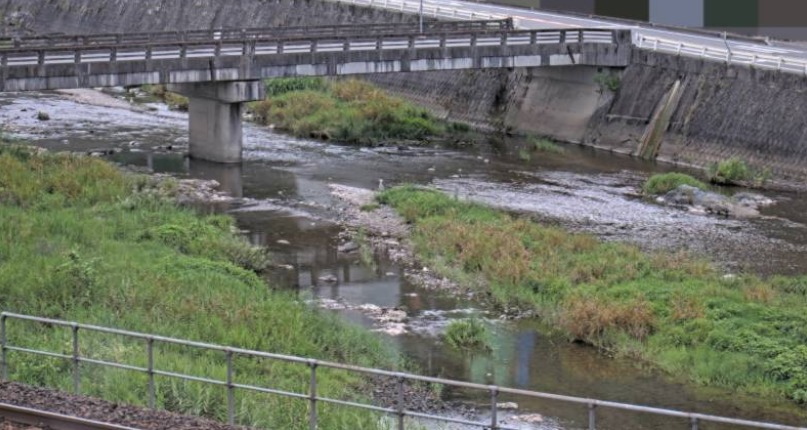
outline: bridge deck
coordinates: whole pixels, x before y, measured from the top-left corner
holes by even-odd
[[[332,27],[303,34],[290,30],[284,35],[262,31],[220,34],[206,31],[205,36],[172,33],[172,40],[165,40],[166,32],[155,41],[134,43],[125,36],[115,40],[99,39],[52,38],[47,47],[28,40],[29,46],[0,48],[0,91],[15,91],[132,85],[263,79],[273,77],[303,75],[334,75],[481,68],[554,66],[576,64],[606,66],[627,66],[631,49],[629,30],[577,29],[510,30],[504,20],[486,24],[479,22],[469,26],[435,24],[422,34],[412,32],[410,28],[376,26],[372,31],[363,31]]]

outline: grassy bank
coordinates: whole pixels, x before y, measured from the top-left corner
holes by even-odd
[[[46,154],[36,155],[0,145],[0,303],[5,310],[273,352],[301,355],[364,365],[394,365],[394,360],[377,338],[334,317],[315,312],[288,294],[272,291],[252,269],[265,265],[265,255],[233,234],[233,220],[226,216],[202,216],[177,206],[166,197],[173,189],[171,182],[156,184],[147,177],[122,174],[112,165],[93,158]],[[238,422],[268,428],[307,428],[307,401],[237,392]],[[223,419],[227,404],[224,388],[157,377],[159,405],[170,410]],[[83,393],[139,405],[146,403],[147,379],[142,375],[83,364]],[[307,392],[309,368],[257,360],[235,359],[235,382],[271,385],[278,389]],[[70,364],[67,360],[42,358],[10,352],[10,376],[17,381],[66,389],[70,388]],[[178,371],[219,379],[225,379],[224,354],[207,354],[181,348],[160,347],[155,350],[155,363],[161,370]],[[112,336],[81,333],[82,352],[94,358],[146,366],[145,344]],[[15,344],[66,353],[71,352],[69,331],[11,321],[9,325],[9,341]],[[320,369],[318,392],[329,397],[359,399],[365,382],[344,373]],[[379,424],[376,417],[322,404],[321,429],[374,428]]]
[[[448,131],[467,131],[466,127],[459,125],[447,125],[437,120],[427,111],[399,98],[391,96],[369,83],[353,79],[333,81],[316,78],[289,78],[267,80],[267,100],[250,104],[250,109],[258,122],[276,127],[299,137],[314,138],[357,144],[372,144],[387,140],[408,140],[421,141],[427,138],[444,136]]]
[[[797,403],[807,404],[807,277],[762,279],[754,276],[726,277],[706,262],[681,254],[660,253],[648,254],[626,244],[601,242],[592,236],[569,233],[478,205],[457,201],[441,193],[409,187],[400,187],[383,192],[378,200],[392,206],[414,226],[413,239],[418,254],[433,269],[487,295],[494,304],[536,310],[542,319],[570,338],[582,340],[611,354],[632,356],[700,384],[725,387],[762,396],[785,397]]]

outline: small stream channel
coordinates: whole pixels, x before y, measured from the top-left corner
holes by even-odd
[[[802,425],[807,421],[805,411],[789,403],[765,401],[717,389],[705,389],[679,383],[628,361],[607,358],[587,347],[550,336],[534,320],[503,321],[476,304],[418,288],[402,279],[402,270],[379,254],[373,268],[363,265],[357,255],[340,253],[340,228],[332,222],[334,204],[328,186],[329,182],[374,189],[382,178],[386,184],[409,182],[433,185],[458,196],[525,213],[575,231],[591,232],[606,240],[630,241],[646,248],[689,249],[720,264],[727,272],[750,271],[765,274],[807,274],[807,200],[798,194],[766,193],[778,202],[756,219],[725,219],[661,206],[638,197],[639,186],[651,172],[664,171],[667,167],[574,146],[567,147],[564,154],[534,154],[528,162],[499,149],[519,141],[487,145],[467,150],[391,148],[355,148],[287,137],[261,127],[245,125],[245,161],[242,166],[226,166],[190,160],[182,154],[187,150],[187,116],[156,105],[150,110],[80,104],[59,94],[1,94],[0,117],[8,133],[52,150],[85,151],[116,149],[107,159],[189,177],[215,179],[231,194],[248,198],[249,203],[214,208],[232,212],[252,242],[269,247],[279,268],[267,276],[275,286],[297,289],[301,297],[379,333],[430,375],[585,397]],[[469,356],[454,351],[442,343],[439,336],[450,320],[474,314],[490,320],[495,333],[493,352]],[[500,401],[516,401],[519,407],[515,414],[541,413],[546,419],[535,428],[584,428],[586,408],[553,402],[502,397]],[[598,428],[627,429],[686,429],[686,422],[599,410]],[[401,323],[381,323],[366,312],[372,306],[403,308],[409,317]],[[484,416],[488,394],[446,389],[444,398],[479,405],[479,418]],[[48,111],[51,121],[37,121],[37,111]]]

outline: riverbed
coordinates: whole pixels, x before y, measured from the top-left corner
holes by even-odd
[[[562,154],[533,153],[527,160],[512,148],[524,143],[516,139],[493,142],[469,149],[392,147],[358,148],[288,137],[263,127],[245,124],[245,161],[242,166],[226,166],[187,159],[187,115],[153,104],[132,107],[50,92],[0,95],[0,114],[7,133],[51,150],[82,151],[125,164],[180,176],[218,180],[225,191],[244,200],[218,204],[212,209],[232,212],[250,241],[270,248],[277,268],[267,276],[276,287],[298,290],[301,299],[377,331],[431,375],[586,397],[795,424],[805,423],[805,411],[787,402],[762,401],[717,389],[706,390],[672,380],[629,361],[604,357],[591,348],[554,337],[532,320],[504,321],[472,301],[447,296],[408,283],[401,268],[379,253],[369,266],[354,252],[339,252],[346,240],[337,222],[339,203],[332,198],[329,183],[372,189],[407,182],[432,185],[460,198],[483,202],[609,240],[629,241],[647,249],[687,250],[710,259],[728,273],[751,272],[762,274],[807,274],[807,199],[792,193],[764,193],[778,203],[764,209],[760,218],[744,219],[723,218],[660,205],[641,196],[638,189],[650,173],[672,170],[664,166],[566,144]],[[468,356],[455,352],[442,343],[439,337],[449,320],[476,315],[489,320],[495,334],[493,353]],[[583,428],[585,407],[502,397],[519,405],[514,414],[540,413],[545,419],[537,428]],[[684,428],[684,423],[631,414],[616,414],[601,410],[600,429]],[[488,394],[446,389],[444,398],[478,406],[479,417],[483,419]],[[405,319],[385,322],[373,316],[372,306],[405,311]],[[48,112],[50,121],[38,120],[38,111]]]

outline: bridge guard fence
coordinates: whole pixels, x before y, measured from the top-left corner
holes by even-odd
[[[0,316],[0,375],[3,381],[9,381],[9,352],[65,360],[69,364],[74,393],[81,394],[82,370],[85,365],[96,365],[147,375],[148,406],[156,408],[157,391],[155,380],[157,376],[225,387],[227,395],[227,422],[235,424],[235,391],[242,390],[293,398],[308,403],[308,420],[310,429],[316,429],[319,421],[319,403],[325,403],[367,410],[391,416],[396,430],[404,430],[407,425],[406,417],[432,420],[494,430],[519,430],[499,422],[501,395],[513,395],[561,402],[568,405],[579,405],[582,419],[590,430],[597,429],[598,411],[603,409],[648,414],[680,420],[682,429],[698,430],[700,423],[719,423],[751,428],[781,430],[803,430],[807,428],[760,422],[621,403],[461,381],[365,367],[293,356],[223,346],[54,319],[4,312]],[[406,383],[434,384],[485,393],[489,396],[490,420],[479,421],[407,410],[404,405]],[[336,369],[369,377],[392,378],[398,390],[394,407],[386,407],[346,400],[324,397],[317,391],[318,373],[320,369]],[[290,363],[308,367],[310,375],[307,392],[286,391],[267,385],[250,384],[240,381],[234,371],[236,359],[245,357]],[[168,363],[160,363],[155,354],[157,345],[169,345],[185,347],[198,353],[221,355],[226,364],[226,377],[221,379],[203,375],[194,375],[167,369]],[[139,357],[146,366],[94,358],[83,350],[82,333],[90,332],[119,336],[144,345],[145,357]],[[61,331],[70,346],[63,345],[67,351],[42,350],[11,343],[15,324],[34,324],[44,336]]]

